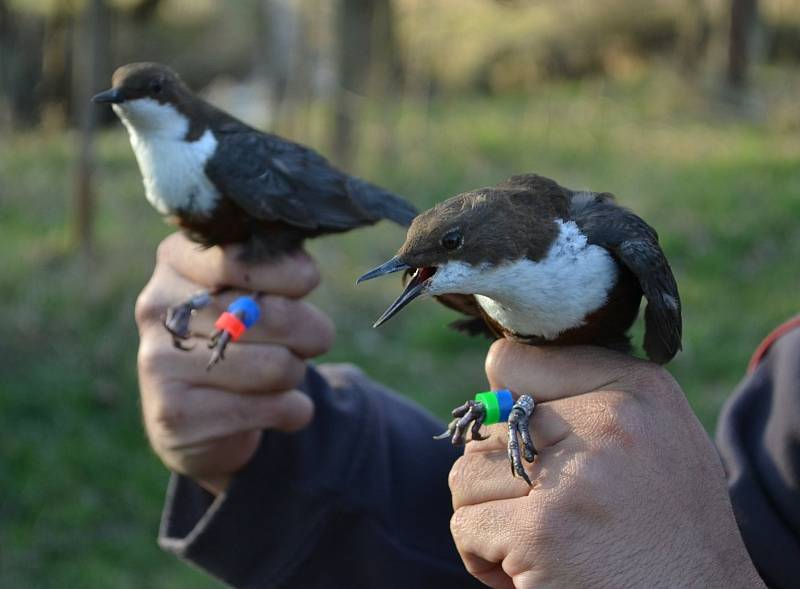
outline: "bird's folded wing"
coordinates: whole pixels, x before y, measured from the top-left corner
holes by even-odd
[[[251,130],[240,132],[218,134],[217,152],[220,156],[211,158],[206,166],[206,173],[222,193],[253,217],[264,220],[282,221],[302,228],[344,230],[375,222],[375,218],[348,195],[347,176],[332,167],[323,157],[311,150],[277,137]]]
[[[646,299],[644,349],[650,359],[658,363],[667,363],[681,348],[682,323],[680,300],[677,285],[668,262],[659,244],[656,231],[635,214],[603,198],[593,201],[580,200],[573,209],[573,218],[585,234],[589,242],[604,247],[636,276]]]

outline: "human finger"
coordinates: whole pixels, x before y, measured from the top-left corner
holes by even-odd
[[[258,321],[244,333],[239,341],[243,343],[258,342],[269,343],[286,346],[299,357],[308,358],[317,356],[329,350],[334,340],[335,330],[333,323],[327,316],[314,306],[304,301],[279,296],[265,295],[256,299],[261,312]],[[193,331],[199,334],[210,334],[217,317],[242,293],[226,293],[215,298],[209,308],[197,314],[193,321]]]
[[[241,258],[241,246],[234,245],[223,247],[202,248],[179,233],[166,237],[159,246],[157,256],[158,263],[169,265],[178,273],[194,283],[208,288],[231,287],[247,290],[266,292],[294,298],[305,296],[319,284],[319,272],[313,260],[307,253],[300,251],[278,256],[266,262],[257,264],[244,262]]]
[[[456,461],[451,469],[448,479],[454,508],[487,501],[517,498],[528,494],[532,488],[520,478],[512,478],[507,451],[508,429],[506,424],[497,424],[487,428],[488,439],[481,441],[474,441],[467,444],[464,454]],[[551,448],[556,447],[561,448],[562,443],[573,433],[570,423],[564,420],[552,403],[538,405],[531,421],[531,431],[534,443],[539,453],[535,463],[525,465],[532,480],[539,480],[541,471],[552,465]]]
[[[537,402],[542,402],[606,389],[610,387],[628,392],[635,392],[643,381],[669,379],[666,372],[655,364],[603,348],[586,346],[551,346],[545,347],[529,346],[502,338],[492,345],[486,359],[486,372],[493,389],[507,388],[518,394],[531,394]]]
[[[307,365],[284,346],[269,344],[244,344],[230,346],[226,352],[226,361],[218,363],[213,370],[206,370],[210,353],[202,340],[197,340],[191,348],[183,350],[175,348],[167,331],[154,331],[141,342],[138,361],[140,371],[144,376],[157,375],[162,380],[185,383],[189,386],[208,387],[244,394],[272,393],[296,387],[303,381]]]
[[[507,558],[515,538],[520,535],[522,526],[517,525],[521,500],[515,501],[495,501],[462,507],[454,511],[450,524],[452,535],[459,553],[468,571],[477,578],[492,587],[514,587],[511,578],[503,569],[503,561]]]
[[[158,383],[145,391],[143,386],[142,403],[144,418],[152,444],[162,457],[170,457],[172,461],[183,456],[191,456],[196,451],[215,446],[218,440],[246,432],[273,429],[284,431],[295,431],[306,426],[313,416],[313,403],[307,395],[295,389],[268,395],[248,395],[207,387],[192,387],[182,390],[172,389],[167,382],[161,390],[169,394],[158,394]]]
[[[449,480],[454,508],[496,500],[513,499],[541,489],[559,478],[553,478],[553,473],[562,473],[564,466],[578,454],[600,455],[610,448],[629,452],[640,443],[648,414],[642,403],[631,394],[610,390],[590,393],[547,402],[538,406],[531,420],[531,431],[538,453],[535,462],[524,465],[534,484],[532,488],[519,479],[511,479],[507,450],[508,435],[507,428],[495,426],[488,440],[469,444],[464,454],[452,467]]]
[[[261,342],[288,346],[298,357],[309,358],[322,354],[330,348],[333,342],[335,331],[332,321],[314,306],[302,301],[279,296],[265,295],[257,298],[262,317],[242,337],[242,342]],[[169,307],[188,298],[198,290],[198,285],[182,276],[166,265],[160,265],[139,297],[136,305],[136,320],[141,333],[151,327],[164,331],[163,323]],[[192,316],[191,332],[200,341],[213,331],[215,321],[234,299],[242,295],[242,291],[226,293],[213,297],[210,305]]]

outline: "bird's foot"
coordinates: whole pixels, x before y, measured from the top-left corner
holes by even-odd
[[[244,332],[255,324],[260,316],[260,309],[256,300],[261,294],[257,293],[252,297],[243,296],[237,299],[229,306],[226,312],[222,313],[215,323],[215,331],[211,334],[208,346],[212,353],[206,368],[209,371],[214,365],[224,359],[227,346],[230,342],[238,340]]]
[[[531,395],[522,395],[515,403],[509,390],[500,391],[479,393],[474,400],[470,400],[452,411],[453,418],[445,432],[434,437],[434,439],[449,439],[453,445],[462,445],[469,441],[487,439],[479,431],[484,422],[488,425],[504,421],[508,421],[508,456],[513,476],[519,476],[531,486],[531,481],[524,468],[522,458],[532,464],[538,453],[532,440],[529,421],[534,411],[535,403]],[[466,440],[466,432],[471,429],[471,440]],[[520,438],[522,442],[522,452],[520,448]]]
[[[183,350],[189,350],[193,348],[186,346],[183,342],[189,339],[192,335],[190,328],[191,319],[195,313],[209,305],[211,301],[211,294],[207,291],[200,291],[183,303],[168,308],[164,321],[164,327],[171,333],[173,340],[173,345],[177,348]]]
[[[534,445],[530,431],[530,418],[534,412],[535,404],[534,399],[529,395],[521,395],[513,406],[508,417],[508,457],[511,464],[512,476],[519,476],[531,486],[531,481],[525,470],[520,455],[520,445],[518,437],[522,439],[522,455],[528,463],[533,463],[538,453]]]
[[[225,351],[229,342],[233,339],[231,332],[223,329],[216,329],[211,335],[208,346],[212,351],[212,353],[206,368],[207,372],[209,370],[220,361],[225,359],[224,358]]]
[[[482,440],[487,439],[479,431],[486,418],[486,410],[485,406],[482,402],[474,400],[469,400],[452,411],[453,419],[448,426],[446,431],[434,437],[434,439],[443,439],[450,438],[452,445],[464,445],[467,441],[465,437],[467,430],[471,428],[471,440]]]

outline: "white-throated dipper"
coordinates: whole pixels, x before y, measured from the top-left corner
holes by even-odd
[[[681,347],[681,306],[676,282],[654,229],[634,213],[616,204],[612,194],[570,190],[545,177],[529,174],[511,177],[495,186],[459,194],[416,216],[396,257],[360,277],[359,282],[401,270],[412,275],[404,291],[374,324],[381,325],[417,296],[434,295],[440,302],[470,316],[453,324],[457,329],[539,345],[596,345],[630,353],[629,329],[637,317],[642,295],[647,299],[643,348],[650,359],[662,365],[672,359]],[[534,406],[532,397],[522,394],[509,417],[509,454],[513,472],[531,483],[521,463],[517,434],[522,438],[525,457],[531,463],[536,453],[527,425]],[[482,439],[479,431],[487,412],[480,402],[469,401],[454,411],[454,418],[444,435],[457,444],[464,443],[467,429],[472,425],[472,439]]]
[[[337,170],[315,151],[271,134],[261,132],[195,96],[172,69],[158,63],[133,63],[120,67],[113,73],[112,88],[92,97],[94,103],[109,103],[127,129],[143,178],[147,200],[162,214],[178,225],[190,238],[205,246],[243,244],[242,260],[260,261],[299,249],[306,238],[353,229],[388,219],[406,227],[417,213],[414,207],[399,197],[372,184]],[[202,293],[169,310],[165,323],[177,342],[190,336],[189,322],[193,313],[210,302],[209,293]],[[221,358],[231,334],[218,329],[209,343],[215,350],[210,365]]]

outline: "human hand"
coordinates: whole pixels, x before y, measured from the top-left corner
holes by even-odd
[[[651,363],[599,348],[537,348],[499,339],[487,355],[486,370],[492,388],[532,394],[538,403],[531,424],[539,456],[529,470],[534,487],[511,477],[506,452],[507,434],[502,426],[493,426],[489,440],[469,443],[449,475],[455,513],[450,526],[460,554],[468,570],[481,581],[495,588],[526,587],[763,587],[747,553],[735,523],[719,458],[712,444],[692,412],[679,386],[666,371]]]
[[[191,477],[216,494],[226,489],[232,475],[250,460],[258,446],[262,429],[297,430],[310,423],[314,406],[308,397],[295,388],[302,382],[306,368],[304,360],[326,352],[332,343],[334,334],[332,322],[313,306],[299,300],[318,284],[319,274],[309,255],[301,253],[261,265],[246,265],[237,260],[237,247],[202,249],[180,234],[170,235],[159,246],[154,274],[136,303],[136,319],[140,335],[138,366],[144,421],[151,446],[169,469]],[[227,350],[226,359],[207,372],[208,348],[200,336],[191,352],[176,349],[162,322],[168,306],[181,302],[199,290],[223,285],[249,292],[258,291],[268,293],[260,299],[262,318]],[[210,334],[215,319],[242,292],[226,292],[193,318],[192,330],[198,334]]]

